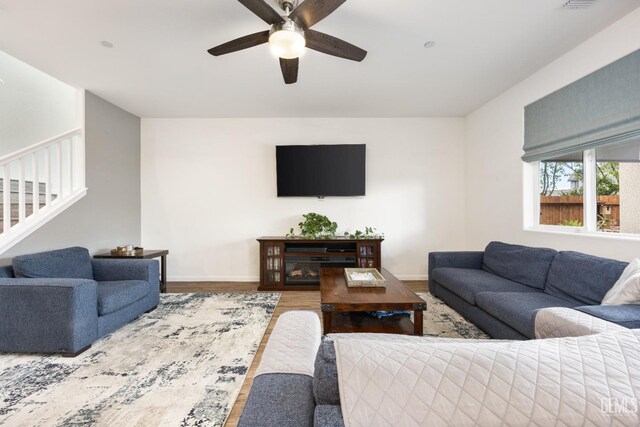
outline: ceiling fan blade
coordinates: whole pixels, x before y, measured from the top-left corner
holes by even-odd
[[[288,84],[296,83],[297,81],[298,70],[299,62],[299,58],[291,59],[287,59],[279,58],[281,68],[285,83]]]
[[[207,50],[211,55],[218,56],[249,48],[255,46],[268,42],[269,36],[269,30],[252,34],[238,38]]]
[[[347,0],[305,0],[289,14],[289,18],[293,20],[297,24],[303,28],[307,29],[319,22],[330,14]]]
[[[263,0],[237,0],[256,15],[269,24],[275,24],[283,21],[283,17]]]
[[[306,42],[306,47],[323,53],[359,62],[363,60],[367,55],[367,51],[335,37],[319,32],[312,30],[305,30]]]

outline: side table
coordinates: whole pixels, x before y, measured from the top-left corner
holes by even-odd
[[[159,280],[160,290],[161,294],[166,292],[166,255],[170,252],[167,250],[144,250],[142,254],[136,255],[114,255],[109,252],[102,253],[94,255],[94,258],[101,258],[124,259],[151,259],[160,257],[160,276]]]

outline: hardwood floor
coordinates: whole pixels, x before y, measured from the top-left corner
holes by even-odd
[[[237,425],[251,387],[254,375],[263,353],[265,346],[277,319],[282,313],[292,310],[308,310],[315,311],[320,317],[320,291],[287,291],[283,293],[255,357],[236,401],[227,420],[226,426],[233,426]],[[167,292],[187,292],[191,293],[208,292],[257,292],[258,283],[218,282],[167,282]],[[427,281],[405,281],[404,283],[415,292],[428,292]]]

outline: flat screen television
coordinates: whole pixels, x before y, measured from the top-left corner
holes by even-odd
[[[355,145],[300,145],[276,146],[277,180],[277,197],[297,197],[312,196],[316,197],[335,196],[365,196],[365,170],[366,144],[357,144]]]

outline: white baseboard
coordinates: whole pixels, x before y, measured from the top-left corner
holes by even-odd
[[[259,276],[168,276],[167,281],[170,282],[259,282]]]
[[[168,281],[171,282],[259,282],[259,276],[168,276]],[[427,280],[427,275],[397,275],[396,277],[400,280],[412,281],[417,280]]]

